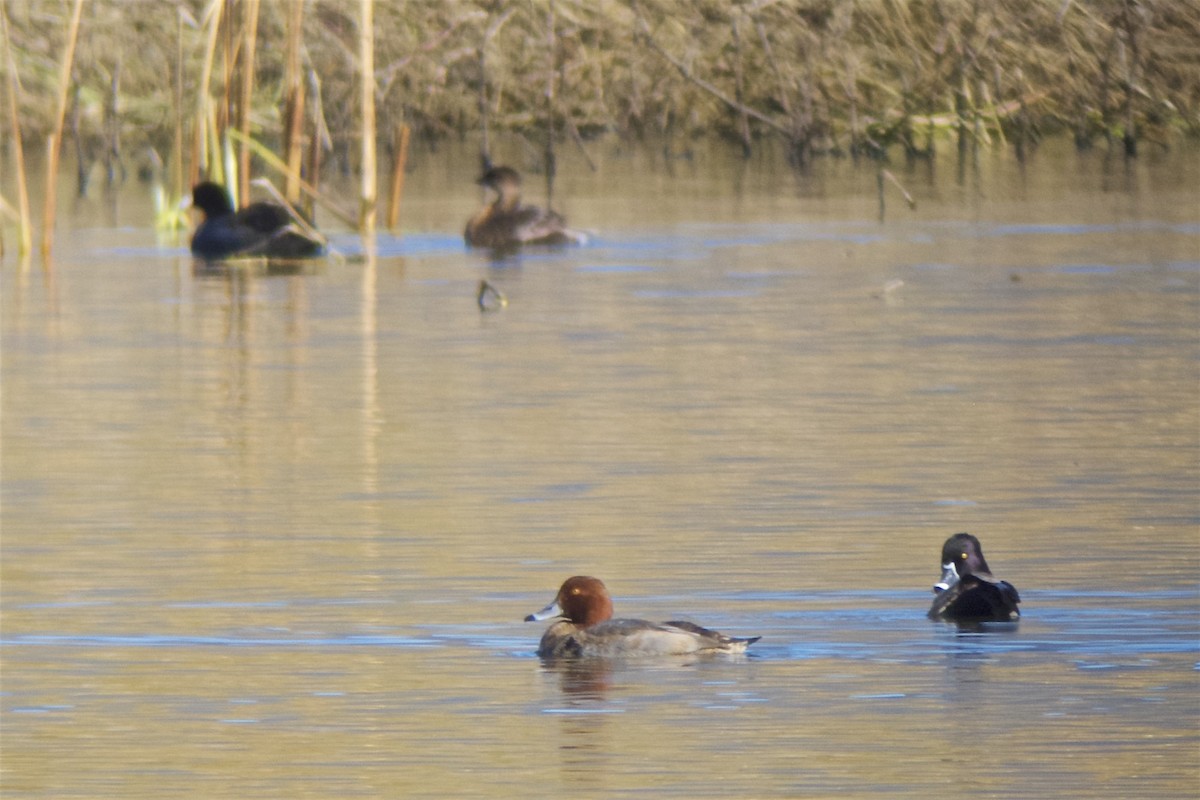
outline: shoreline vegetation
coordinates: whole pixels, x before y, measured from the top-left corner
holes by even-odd
[[[685,144],[699,137],[720,137],[749,157],[757,148],[782,146],[797,169],[823,157],[920,159],[987,148],[1011,148],[1019,160],[1044,137],[1068,135],[1080,149],[1101,145],[1135,158],[1142,146],[1169,147],[1176,137],[1200,137],[1200,5],[1176,0],[766,0],[409,0],[403,3],[342,0],[25,0],[0,7],[5,66],[4,164],[14,164],[20,198],[0,198],[0,216],[20,224],[22,253],[28,250],[23,147],[45,142],[50,175],[60,146],[73,148],[81,195],[96,164],[110,183],[138,170],[165,185],[162,224],[171,225],[170,207],[202,178],[226,183],[243,202],[253,173],[281,180],[287,201],[302,208],[320,197],[320,175],[331,169],[364,176],[359,210],[334,212],[366,233],[374,228],[376,145],[390,164],[386,224],[396,225],[410,138],[432,147],[449,138],[478,139],[481,164],[490,164],[491,140],[500,135],[517,140],[552,198],[557,147],[576,148],[588,161],[589,144],[605,134]],[[43,237],[53,227],[53,197],[47,201]]]

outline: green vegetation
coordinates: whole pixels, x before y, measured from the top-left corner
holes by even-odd
[[[1200,4],[1176,0],[625,0],[388,0],[373,8],[376,124],[384,147],[405,124],[417,140],[477,135],[486,156],[489,133],[501,131],[528,139],[531,151],[553,159],[553,141],[585,142],[596,135],[691,137],[717,134],[748,150],[767,140],[782,141],[797,164],[823,154],[879,155],[896,146],[913,155],[931,154],[940,137],[959,146],[1011,144],[1019,152],[1050,132],[1068,132],[1082,148],[1106,140],[1134,155],[1140,142],[1167,142],[1173,134],[1200,134]],[[89,0],[83,13],[64,142],[87,160],[109,160],[114,171],[149,145],[182,172],[210,162],[197,151],[195,128],[232,126],[282,152],[295,171],[303,145],[308,173],[320,161],[355,170],[361,148],[360,3],[339,0]],[[73,0],[22,0],[4,5],[19,84],[19,114],[25,142],[42,141],[55,125],[53,104]],[[240,79],[239,63],[249,52],[253,80]],[[288,123],[299,97],[303,134]],[[213,97],[209,111],[197,97]]]

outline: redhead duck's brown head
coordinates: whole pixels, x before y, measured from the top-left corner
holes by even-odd
[[[604,584],[597,578],[586,576],[575,576],[566,580],[562,585],[554,601],[544,609],[526,617],[526,621],[537,621],[559,616],[563,617],[579,627],[588,627],[611,619],[613,612],[612,600]]]

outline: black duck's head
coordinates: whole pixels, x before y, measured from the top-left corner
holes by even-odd
[[[211,218],[234,213],[234,208],[228,192],[221,185],[207,181],[196,185],[193,189],[192,205],[203,211],[207,218]]]

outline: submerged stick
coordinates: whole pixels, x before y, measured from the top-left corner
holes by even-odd
[[[48,263],[52,248],[53,231],[56,211],[56,178],[59,162],[59,157],[67,104],[67,99],[83,4],[83,0],[75,0],[72,16],[69,25],[66,46],[60,73],[57,98],[57,110],[54,121],[54,130],[48,141],[46,182],[41,249],[43,260]]]
[[[476,301],[481,312],[489,312],[498,310],[507,306],[508,302],[507,297],[499,290],[486,280],[481,280],[478,286]]]
[[[388,230],[394,230],[398,222],[400,207],[404,184],[410,134],[410,130],[407,124],[401,123],[398,127],[396,133],[396,147],[389,198],[387,218],[387,226]]]

